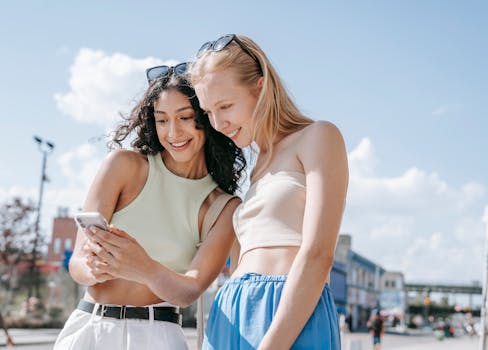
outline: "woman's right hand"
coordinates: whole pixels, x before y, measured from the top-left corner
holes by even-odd
[[[95,283],[94,284],[102,283],[116,278],[114,276],[99,268],[95,262],[98,260],[95,251],[98,249],[94,246],[97,244],[91,241],[92,240],[87,239],[84,243],[82,247],[82,252],[86,260],[86,264],[93,279]]]
[[[138,242],[134,238],[124,231],[112,226],[106,231],[92,226],[85,231],[88,238],[86,243],[87,247],[93,254],[87,262],[94,273],[104,279],[107,275],[133,281],[142,284],[147,284],[150,272],[157,268],[160,265],[152,259]]]

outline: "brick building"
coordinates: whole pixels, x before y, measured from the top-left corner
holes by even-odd
[[[47,263],[52,266],[61,266],[65,258],[66,254],[71,254],[72,250],[73,250],[76,237],[77,227],[73,218],[68,215],[68,211],[64,208],[60,208],[58,211],[58,217],[54,218],[52,237],[48,249]]]

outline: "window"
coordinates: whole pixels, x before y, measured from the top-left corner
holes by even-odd
[[[66,240],[65,238],[64,245],[64,250],[71,250],[72,244],[72,240],[71,238],[67,238]]]
[[[61,240],[60,238],[56,238],[54,242],[54,244],[53,248],[54,254],[59,254],[60,252],[61,244]]]

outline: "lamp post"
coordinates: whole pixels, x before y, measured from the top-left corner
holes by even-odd
[[[54,144],[37,136],[34,136],[34,140],[37,142],[39,150],[40,150],[43,156],[42,161],[42,165],[40,186],[37,209],[37,216],[35,224],[35,235],[33,243],[32,255],[32,259],[30,269],[32,281],[33,282],[29,284],[28,299],[33,295],[32,291],[32,287],[35,286],[36,297],[39,297],[39,272],[37,266],[37,254],[40,234],[39,230],[41,209],[43,192],[44,182],[48,180],[45,172],[46,166],[47,156],[52,152],[54,148]]]

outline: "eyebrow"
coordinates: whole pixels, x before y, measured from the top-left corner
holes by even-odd
[[[186,110],[189,109],[193,110],[193,107],[191,106],[184,106],[186,107],[182,107],[176,110],[175,112],[178,113]],[[160,110],[154,110],[154,113],[157,114],[168,114],[164,111]]]
[[[229,103],[229,101],[233,99],[230,98],[225,98],[227,99],[223,99],[219,100],[211,105],[214,107],[217,106],[223,103]],[[200,103],[200,106],[204,111],[208,109],[204,108]]]

